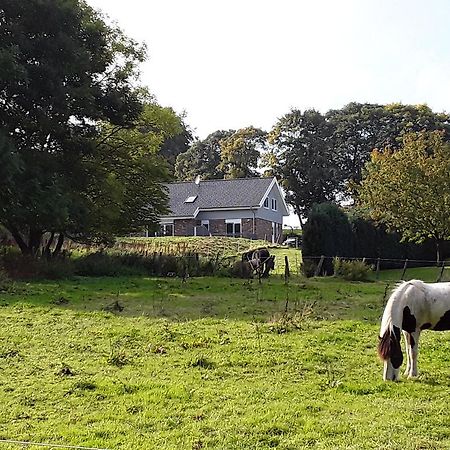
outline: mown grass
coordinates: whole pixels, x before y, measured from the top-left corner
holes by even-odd
[[[377,333],[385,299],[386,282],[350,283],[331,278],[305,280],[293,277],[287,286],[281,278],[273,277],[260,284],[256,281],[208,278],[183,280],[181,279],[119,278],[78,278],[62,282],[16,283],[9,291],[0,294],[0,438],[117,449],[304,449],[450,449],[450,432],[447,406],[450,387],[449,334],[424,332],[420,362],[421,375],[416,381],[381,382],[381,365],[376,356]],[[0,443],[0,450],[21,447]]]

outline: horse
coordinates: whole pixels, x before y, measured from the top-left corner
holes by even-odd
[[[269,276],[269,272],[274,269],[274,262],[275,256],[270,254],[267,249],[263,248],[264,249],[259,249],[250,251],[243,254],[242,259],[243,261],[248,263],[250,268],[253,273],[258,275],[259,278],[265,278]]]
[[[402,330],[405,340],[407,361],[404,375],[410,378],[416,377],[418,373],[417,363],[419,338],[422,330],[428,329],[436,331],[450,330],[450,283],[428,283],[418,280],[412,280],[398,284],[389,297],[383,314],[379,338],[378,353],[384,364],[383,379],[395,381],[399,379],[400,367],[403,361],[403,356],[400,343]]]

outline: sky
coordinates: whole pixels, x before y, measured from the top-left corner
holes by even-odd
[[[142,83],[148,87],[162,106],[170,106],[178,113],[186,112],[186,122],[200,139],[217,130],[243,128],[251,125],[269,131],[282,116],[294,108],[302,110],[314,108],[322,112],[342,107],[351,102],[427,104],[436,112],[450,111],[450,0],[176,0],[86,0],[90,5],[101,10],[122,28],[128,36],[148,46],[148,59],[142,66]],[[299,221],[291,217],[285,222],[297,226]]]
[[[142,66],[142,81],[156,97],[160,105],[173,107],[178,113],[186,112],[186,121],[201,139],[219,129],[237,129],[252,125],[269,131],[277,120],[293,108],[327,110],[342,107],[351,101],[381,103],[426,103],[435,111],[448,111],[450,107],[450,1],[444,0],[138,0],[86,0],[90,5],[103,11],[131,37],[148,45],[148,59]]]

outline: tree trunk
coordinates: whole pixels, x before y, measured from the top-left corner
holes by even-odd
[[[30,228],[28,243],[29,253],[31,256],[36,257],[38,254],[41,244],[43,233],[41,230]]]
[[[15,227],[7,226],[7,228],[16,242],[20,249],[23,255],[30,255],[30,251],[25,241],[19,232]]]
[[[64,242],[65,237],[63,233],[60,232],[58,236],[58,238],[56,246],[53,252],[53,257],[57,257],[60,253]]]
[[[436,258],[438,265],[440,261],[441,260],[440,247],[440,240],[438,239],[436,239]]]
[[[303,232],[304,227],[304,223],[303,223],[300,211],[298,207],[296,206],[294,206],[294,211],[297,215],[299,220],[300,228]]]
[[[51,246],[53,243],[55,233],[52,230],[51,235],[47,243],[44,251],[44,255],[47,260],[50,260],[51,258],[51,252],[50,250]]]

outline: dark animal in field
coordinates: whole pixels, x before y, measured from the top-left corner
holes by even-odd
[[[419,338],[422,330],[428,329],[436,331],[450,330],[450,283],[425,283],[419,280],[412,280],[407,282],[402,282],[393,291],[386,305],[382,319],[379,339],[378,352],[384,363],[383,380],[398,380],[400,368],[403,361],[403,355],[400,344],[402,331],[405,338],[407,362],[404,375],[410,378],[418,376],[417,362]]]
[[[271,270],[273,270],[275,266],[274,259],[275,261],[275,255],[270,255],[269,251],[265,248],[259,249],[250,251],[243,254],[242,259],[243,262],[247,263],[249,267],[252,274],[258,276],[258,278],[265,278],[269,276]]]

